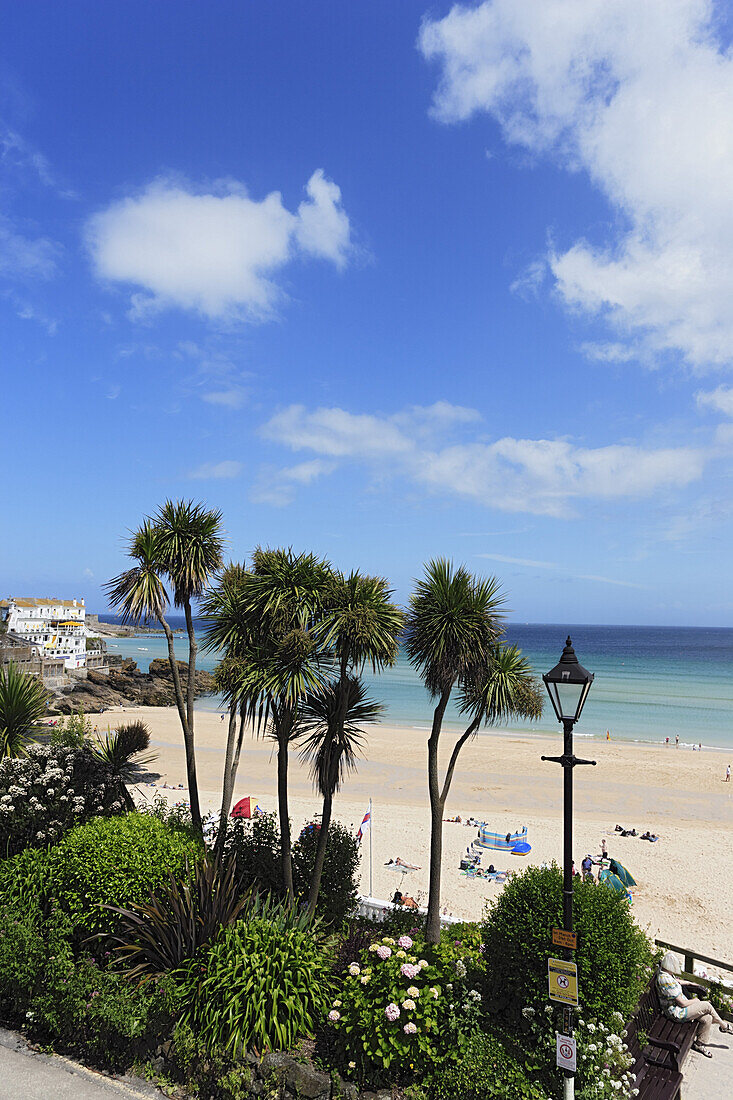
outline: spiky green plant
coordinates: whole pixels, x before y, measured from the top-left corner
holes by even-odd
[[[21,754],[25,746],[33,737],[36,725],[46,714],[47,694],[40,679],[19,671],[13,663],[0,666],[0,759]]]
[[[109,765],[120,784],[120,792],[128,809],[134,809],[134,804],[126,785],[133,780],[136,769],[150,764],[157,759],[157,753],[148,751],[150,746],[150,730],[144,721],[137,720],[122,725],[113,730],[108,729],[105,733],[97,738],[97,744],[94,751],[101,761]]]
[[[257,1052],[292,1049],[300,1038],[312,1035],[318,1021],[324,1016],[333,988],[330,967],[333,940],[323,939],[318,922],[289,905],[256,900],[244,918],[221,930],[209,947],[182,969],[181,987],[185,1009],[183,1018],[200,1037],[209,1050],[222,1049],[235,1057],[250,1048]]]
[[[157,890],[148,902],[122,907],[105,906],[120,917],[118,933],[103,938],[114,946],[115,959],[130,979],[137,979],[144,982],[175,969],[191,958],[223,928],[239,919],[250,899],[236,891],[236,858],[231,854],[223,863],[207,856],[195,865],[193,872],[187,865],[185,874],[180,879],[171,875],[167,884]]]

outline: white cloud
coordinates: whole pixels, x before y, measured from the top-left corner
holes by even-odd
[[[233,387],[227,389],[208,392],[201,395],[203,400],[208,403],[229,408],[236,409],[241,408],[246,401],[247,391],[241,387]]]
[[[475,6],[456,5],[444,19],[425,21],[418,41],[424,56],[441,63],[441,75],[432,113],[444,122],[455,122],[484,111],[498,120],[507,142],[558,159],[569,171],[583,170],[613,206],[618,226],[602,244],[580,240],[564,251],[552,249],[548,258],[559,292],[568,306],[606,317],[623,337],[642,339],[653,352],[676,351],[696,368],[733,361],[733,193],[730,182],[733,177],[733,56],[716,38],[714,4],[709,0],[515,0],[486,0]]]
[[[504,437],[491,442],[475,441],[452,443],[444,438],[449,427],[462,425],[461,437],[466,436],[465,424],[480,419],[478,412],[444,404],[431,433],[424,428],[436,406],[410,409],[392,416],[354,414],[339,408],[321,408],[309,412],[303,405],[290,406],[273,416],[261,429],[261,434],[296,451],[308,450],[329,458],[358,460],[383,473],[398,473],[419,486],[450,496],[463,497],[505,511],[565,516],[571,513],[573,501],[581,499],[621,500],[649,497],[662,489],[682,487],[701,477],[707,452],[690,447],[656,448],[621,443],[597,448],[582,447],[565,440],[533,440]]]
[[[567,568],[556,563],[526,559],[491,553],[479,553],[478,557],[503,563],[516,565],[529,568],[537,568],[564,573],[571,576],[575,579],[607,584],[623,587],[639,589],[645,587],[637,583],[598,575],[568,574]]]
[[[711,391],[701,391],[696,394],[696,400],[699,408],[709,408],[722,413],[726,416],[733,418],[733,387],[729,387],[722,385]]]
[[[8,220],[0,217],[0,275],[14,279],[26,280],[31,279],[47,279],[53,276],[57,266],[58,246],[46,238],[32,238],[24,236],[16,230]]]
[[[227,479],[237,477],[241,472],[243,467],[241,462],[230,460],[225,460],[218,463],[205,463],[189,474],[190,478],[201,479]]]
[[[228,181],[221,192],[197,192],[175,181],[160,179],[153,182],[139,195],[116,202],[90,219],[85,234],[96,272],[102,278],[143,288],[131,296],[131,316],[142,319],[164,308],[175,307],[194,310],[213,320],[261,320],[271,315],[280,292],[275,278],[285,265],[299,254],[328,259],[339,267],[345,264],[350,248],[350,223],[340,204],[340,189],[319,170],[313,174],[306,187],[308,197],[294,214],[286,209],[279,192],[272,192],[260,201],[251,199],[240,185]]]
[[[315,459],[280,469],[268,467],[261,470],[258,478],[249,495],[252,502],[281,506],[291,503],[295,497],[297,487],[308,485],[320,477],[330,473],[336,468],[334,463]]]

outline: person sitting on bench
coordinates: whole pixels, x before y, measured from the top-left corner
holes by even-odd
[[[699,1021],[696,1039],[691,1048],[709,1059],[713,1055],[706,1045],[711,1037],[714,1025],[717,1024],[721,1032],[733,1035],[733,1026],[724,1022],[709,1001],[701,1001],[696,997],[688,998],[683,991],[683,985],[690,991],[702,988],[688,982],[682,983],[677,979],[682,970],[674,952],[668,951],[662,958],[656,980],[658,994],[664,1015],[675,1020]]]

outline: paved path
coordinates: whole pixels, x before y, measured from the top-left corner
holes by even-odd
[[[691,1050],[683,1068],[682,1096],[683,1100],[729,1100],[733,1095],[733,1037],[723,1035],[716,1031],[710,1045],[713,1056],[711,1060]]]
[[[0,1100],[134,1100],[155,1100],[164,1096],[159,1090],[144,1082],[118,1080],[106,1077],[60,1056],[40,1054],[33,1051],[18,1034],[0,1029]]]

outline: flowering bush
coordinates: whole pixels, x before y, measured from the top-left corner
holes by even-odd
[[[338,1000],[333,1003],[328,1019],[332,1034],[329,1053],[344,1074],[369,1083],[406,1080],[431,1074],[436,1064],[459,1048],[458,1037],[473,1029],[478,1017],[481,998],[477,991],[465,989],[459,965],[465,977],[466,968],[460,959],[445,962],[433,949],[403,933],[397,940],[387,935],[374,942],[347,966]]]
[[[101,762],[90,748],[31,744],[24,757],[8,757],[0,762],[0,853],[11,855],[27,847],[45,847],[55,843],[71,828],[97,815],[121,813],[123,807],[117,796],[118,785],[109,767]]]
[[[623,1028],[624,1022],[620,1013],[613,1012],[606,1023],[600,1020],[581,1017],[576,1020],[574,1030],[577,1046],[577,1066],[576,1087],[578,1100],[602,1100],[613,1097],[625,1100],[636,1095],[634,1079],[630,1073],[633,1059],[624,1040]],[[525,1049],[531,1049],[544,1079],[551,1081],[555,1072],[557,1014],[552,1006],[546,1004],[541,1012],[526,1006],[522,1011],[525,1032],[532,1037],[525,1045]]]

